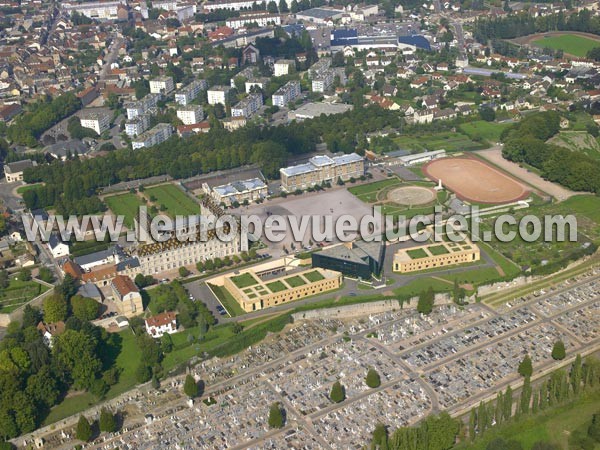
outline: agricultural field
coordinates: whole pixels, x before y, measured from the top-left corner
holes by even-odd
[[[0,313],[9,313],[43,293],[47,291],[49,288],[35,281],[22,281],[12,278],[10,281],[9,286],[5,289],[0,289]]]
[[[445,150],[449,152],[457,152],[478,150],[488,147],[484,141],[477,142],[465,134],[458,132],[445,131],[434,133],[426,133],[416,136],[404,135],[396,137],[394,141],[399,148],[406,149],[411,151],[416,150],[422,151]]]
[[[595,159],[600,159],[600,145],[595,137],[585,131],[563,131],[546,142],[551,144],[567,148],[568,149],[581,152]]]
[[[122,194],[111,196],[104,198],[104,201],[110,210],[117,216],[124,215],[124,223],[129,229],[133,228],[134,223],[134,219],[139,213],[139,207],[144,205],[142,199],[135,194],[129,193]]]
[[[145,198],[157,198],[154,202],[157,206],[165,206],[165,211],[169,216],[184,215],[192,215],[200,213],[200,206],[193,200],[184,193],[181,189],[174,185],[170,184],[166,184],[147,188],[144,192]]]
[[[579,57],[585,57],[590,50],[600,46],[600,41],[577,35],[569,34],[564,34],[564,35],[544,37],[534,40],[533,44],[538,47],[545,48],[550,48],[556,50],[562,50],[568,54]]]
[[[497,123],[480,120],[478,121],[461,124],[459,128],[461,131],[472,139],[475,139],[479,137],[484,139],[489,143],[493,145],[500,140],[500,134],[512,124],[506,123]]]

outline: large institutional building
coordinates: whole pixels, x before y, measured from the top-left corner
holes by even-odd
[[[250,202],[266,198],[268,194],[268,188],[264,181],[258,178],[241,181],[236,181],[231,183],[210,188],[207,183],[202,184],[204,192],[212,197],[217,205],[231,206],[236,202],[241,204],[245,201]]]
[[[463,241],[459,242],[444,242],[436,243],[424,246],[417,246],[399,250],[395,253],[393,261],[393,271],[403,273],[425,270],[478,261],[480,260],[480,249],[465,236]]]
[[[364,175],[364,161],[362,157],[355,153],[331,157],[323,155],[316,156],[311,158],[308,163],[280,169],[282,189],[288,192],[293,192],[297,190],[304,190],[308,188],[324,182],[335,182],[339,179],[346,181],[352,178],[358,178]]]
[[[285,273],[285,269],[281,268],[283,275],[276,276],[278,268],[259,272],[250,271],[237,275],[225,275],[224,280],[224,286],[246,312],[254,311],[274,306],[339,288],[342,282],[342,274],[334,271],[318,268],[309,269],[301,272]]]
[[[326,248],[318,252],[312,253],[312,266],[341,272],[346,276],[368,280],[372,275],[379,276],[383,267],[385,252],[385,246],[380,242],[376,242],[354,241],[356,242],[343,243]]]

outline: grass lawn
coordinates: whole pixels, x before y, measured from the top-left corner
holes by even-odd
[[[291,287],[293,288],[301,286],[306,284],[306,283],[300,276],[296,275],[285,279],[284,281]]]
[[[236,276],[230,278],[233,283],[239,288],[241,289],[252,286],[253,286],[259,283],[258,282],[251,273],[246,273]]]
[[[393,177],[388,179],[371,183],[353,187],[347,189],[349,192],[357,197],[362,201],[366,203],[372,203],[377,201],[377,194],[382,190],[391,186],[400,185],[401,181],[397,177]]]
[[[98,242],[94,239],[84,241],[77,241],[72,244],[70,250],[71,255],[75,257],[84,255],[95,252],[102,251],[108,249],[112,243],[110,242]]]
[[[500,136],[503,130],[512,124],[506,123],[497,123],[480,120],[480,121],[469,122],[460,125],[460,130],[472,139],[480,137],[493,144],[500,140]]]
[[[557,50],[562,50],[566,53],[580,57],[585,57],[589,50],[600,46],[600,41],[576,35],[565,34],[560,36],[551,36],[539,39],[534,41],[533,44],[542,48],[549,48]]]
[[[21,195],[28,191],[36,188],[43,185],[41,184],[43,183],[36,183],[32,184],[28,184],[20,187],[16,189],[17,194],[21,194]]]
[[[132,228],[134,223],[134,219],[139,213],[139,207],[145,204],[136,194],[127,193],[125,194],[121,194],[104,198],[104,201],[112,212],[117,216],[121,215],[124,216],[124,223],[128,228]]]
[[[192,215],[200,213],[200,206],[183,192],[180,188],[172,184],[166,184],[148,188],[144,192],[144,194],[148,199],[151,195],[157,199],[155,203],[159,206],[164,205],[166,209],[166,213],[171,216],[182,215]]]
[[[245,312],[234,298],[225,287],[221,286],[214,285],[210,285],[211,290],[212,290],[228,313],[233,317],[245,314]]]
[[[315,269],[315,271],[304,273],[304,277],[312,283],[319,281],[324,279],[323,275],[317,271]]]
[[[448,292],[453,289],[453,285],[439,280],[428,277],[424,277],[415,280],[402,287],[394,289],[394,294],[399,298],[409,298],[417,295],[431,287],[436,292]]]
[[[542,440],[546,440],[556,444],[562,449],[573,448],[569,444],[569,436],[572,432],[585,426],[591,422],[592,415],[598,412],[600,401],[600,390],[583,396],[574,401],[540,413],[532,417],[527,417],[493,428],[472,443],[459,445],[457,449],[484,450],[490,441],[500,436],[506,440],[515,440],[521,443],[524,449],[530,449],[535,442]],[[600,447],[596,445],[596,450]]]
[[[432,255],[436,256],[446,254],[450,253],[449,252],[443,245],[439,245],[435,246],[431,246],[427,248]]]
[[[427,257],[428,255],[424,249],[420,248],[416,249],[413,249],[406,252],[408,256],[412,259],[418,259]]]
[[[411,150],[428,151],[439,150],[443,149],[449,152],[458,152],[484,149],[487,145],[481,142],[476,142],[465,134],[458,132],[443,131],[436,133],[424,133],[420,135],[402,135],[393,140],[401,148]]]
[[[276,281],[266,284],[266,285],[272,293],[275,293],[283,291],[287,289],[287,287],[280,281]]]
[[[47,291],[49,288],[35,281],[21,281],[11,277],[9,285],[6,289],[0,290],[0,313],[9,313],[43,293]]]
[[[131,330],[128,328],[116,334],[121,338],[116,351],[118,351],[115,362],[116,367],[120,370],[119,378],[117,383],[111,387],[106,396],[107,399],[113,398],[133,388],[137,383],[135,377],[135,371],[139,362],[139,351],[135,342],[135,337]],[[83,392],[66,397],[60,404],[51,409],[50,413],[43,423],[45,425],[55,422],[86,409],[90,406],[97,403],[97,399],[91,393]]]

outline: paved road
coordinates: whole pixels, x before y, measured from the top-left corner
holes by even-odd
[[[17,188],[25,184],[26,183],[21,182],[7,183],[4,177],[0,182],[0,198],[4,203],[11,211],[16,212],[24,210],[24,206],[21,204],[22,198],[15,192]]]
[[[105,62],[100,72],[99,76],[100,80],[104,80],[108,76],[110,69],[111,64],[116,61],[118,57],[118,53],[119,49],[123,43],[123,39],[120,35],[113,40],[110,46],[105,58]]]

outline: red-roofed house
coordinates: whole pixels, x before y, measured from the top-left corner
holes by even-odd
[[[153,337],[156,338],[162,337],[165,333],[171,334],[177,332],[177,327],[176,312],[164,312],[157,315],[149,318],[145,320],[146,329],[148,334]]]
[[[142,298],[138,288],[129,277],[121,275],[117,275],[111,280],[110,284],[113,294],[113,298],[120,314],[127,316],[132,316],[136,314],[140,314],[143,310]]]

